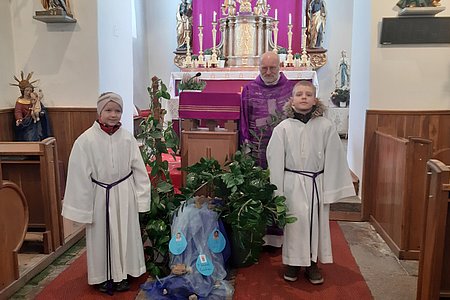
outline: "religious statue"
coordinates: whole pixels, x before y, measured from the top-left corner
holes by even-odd
[[[176,27],[177,33],[177,51],[187,51],[187,41],[188,35],[191,42],[192,40],[192,2],[188,0],[182,0],[178,7],[176,18],[177,23]]]
[[[25,78],[23,72],[21,72],[21,81],[14,75],[14,79],[19,83],[11,85],[20,87],[21,96],[16,101],[14,113],[15,119],[15,141],[40,141],[50,136],[51,134],[50,126],[46,109],[42,102],[43,95],[42,90],[34,91],[35,87],[33,83],[37,82],[37,80],[30,82],[33,72],[29,73]]]
[[[235,16],[236,14],[236,2],[233,0],[224,0],[224,2],[221,6],[222,14],[226,16]]]
[[[267,0],[257,0],[256,4],[254,8],[254,14],[257,15],[262,15],[267,16],[269,11],[270,11],[270,5],[267,4]]]
[[[440,2],[440,0],[401,0],[397,2],[396,6],[397,6],[402,9],[408,7],[436,7],[442,5],[438,2]]]
[[[252,11],[252,6],[250,0],[238,0],[236,1],[240,4],[239,11],[241,13],[251,13]]]
[[[309,48],[322,48],[323,38],[325,30],[326,20],[326,9],[324,0],[308,0],[307,14],[309,22],[308,25],[308,44]]]
[[[69,0],[41,0],[41,3],[45,10],[49,10],[62,9],[66,14],[71,15],[72,15],[71,11],[70,4]]]
[[[335,79],[336,88],[347,89],[349,88],[350,84],[350,65],[347,59],[345,50],[344,49],[341,53],[341,58],[339,62],[338,68],[338,72],[336,74],[336,81]]]

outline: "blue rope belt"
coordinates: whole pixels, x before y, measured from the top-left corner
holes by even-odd
[[[112,286],[112,273],[111,252],[110,229],[109,207],[110,193],[110,189],[129,178],[132,175],[133,171],[130,171],[130,173],[121,179],[109,184],[98,181],[91,177],[92,182],[106,189],[106,242],[107,264],[107,292],[109,295],[113,295]]]
[[[311,214],[310,219],[311,217],[310,226],[310,251],[312,247],[312,228],[314,213],[313,215],[314,209],[314,202],[316,195],[317,197],[317,203],[319,208],[319,193],[316,180],[316,177],[321,174],[325,172],[322,170],[317,172],[309,171],[301,171],[293,170],[286,168],[285,167],[285,171],[294,173],[308,177],[312,179],[313,186],[312,193],[311,210]],[[317,213],[318,219],[318,224],[319,222],[319,213]],[[311,255],[312,257],[312,252]]]

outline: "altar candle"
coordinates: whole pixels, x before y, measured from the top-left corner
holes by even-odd
[[[202,26],[202,14],[199,14],[199,26]]]
[[[306,28],[306,17],[305,14],[302,18],[302,28]]]
[[[275,20],[278,20],[278,11],[279,10],[275,9]]]
[[[292,23],[292,16],[290,12],[289,15],[289,20],[288,24],[291,25]]]
[[[216,11],[213,11],[213,22],[216,22],[216,15],[217,15]]]

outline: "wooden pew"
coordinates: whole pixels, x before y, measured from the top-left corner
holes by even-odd
[[[63,221],[61,214],[61,203],[60,180],[56,142],[55,138],[51,137],[39,142],[0,142],[0,158],[2,161],[3,180],[8,180],[17,184],[26,197],[29,210],[29,215],[28,232],[40,232],[43,236],[44,253],[48,254],[54,251],[64,243]]]
[[[450,167],[438,160],[432,159],[427,162],[428,169],[427,184],[428,197],[425,202],[424,207],[425,217],[421,245],[421,252],[419,264],[419,269],[417,293],[417,299],[422,300],[432,300],[442,298],[450,298],[450,192]]]
[[[370,222],[395,254],[401,259],[419,259],[420,251],[420,235],[423,225],[423,200],[426,194],[426,163],[431,156],[432,145],[431,141],[415,137],[405,138],[397,137],[377,131],[375,131],[375,159],[372,165],[374,169],[371,184],[376,186],[371,195]]]
[[[27,230],[28,222],[28,206],[25,197],[17,185],[11,182],[2,180],[1,161],[0,162],[0,231],[2,235],[0,245],[0,291],[19,278],[19,272],[18,253],[23,241]]]

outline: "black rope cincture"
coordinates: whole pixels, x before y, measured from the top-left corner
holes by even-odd
[[[313,186],[312,193],[311,209],[310,224],[310,255],[312,259],[312,230],[314,214],[313,215],[314,209],[314,201],[317,195],[317,199],[318,209],[319,207],[319,193],[317,185],[316,177],[321,174],[325,172],[322,170],[317,172],[309,171],[301,171],[293,170],[286,168],[285,167],[285,171],[286,171],[302,175],[308,177],[312,179]],[[318,222],[318,226],[319,224],[319,211],[317,214]]]
[[[130,171],[130,173],[121,179],[115,182],[108,184],[98,181],[91,177],[92,182],[106,189],[106,244],[107,264],[106,268],[107,276],[107,292],[109,295],[113,295],[112,269],[111,254],[111,247],[110,224],[109,206],[110,194],[110,189],[127,179],[132,175],[133,171]]]

